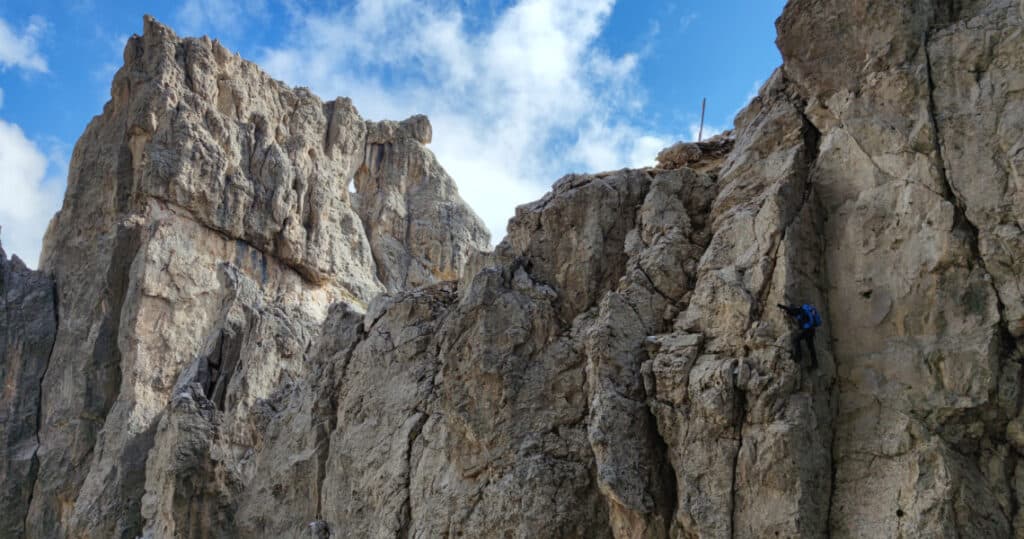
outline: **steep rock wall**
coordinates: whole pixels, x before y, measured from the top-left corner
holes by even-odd
[[[37,479],[30,488],[26,536],[35,537],[76,536],[133,537],[142,532],[147,459],[160,457],[154,445],[165,430],[185,427],[174,422],[174,388],[196,383],[214,405],[207,428],[221,443],[215,456],[233,471],[225,483],[244,484],[253,447],[261,439],[265,400],[306,374],[303,357],[332,303],[342,301],[361,311],[379,293],[408,283],[422,284],[459,276],[467,258],[490,247],[485,226],[458,197],[454,184],[423,144],[431,139],[429,122],[422,116],[402,122],[365,122],[346,98],[324,104],[305,89],[290,89],[209,39],[178,39],[171,30],[147,17],[144,34],[129,39],[104,112],[92,121],[73,152],[64,206],[49,225],[41,267],[56,280],[59,325],[41,393]],[[418,223],[425,208],[447,213],[445,230],[408,225],[368,227],[361,216],[382,207],[410,223]],[[356,195],[349,194],[350,181],[369,167],[375,185],[355,183]]]
[[[808,101],[807,115],[823,135],[812,181],[828,216],[824,237],[830,303],[844,307],[830,318],[838,370],[839,401],[834,448],[835,473],[830,528],[838,536],[956,535],[993,537],[1014,535],[1019,495],[1016,491],[1017,451],[1009,440],[1011,420],[1019,414],[1020,370],[1015,341],[1021,334],[1019,272],[1014,269],[1019,235],[1012,156],[1020,142],[1022,14],[1017,1],[950,2],[937,0],[888,3],[791,1],[778,25],[785,71]]]
[[[309,521],[319,521],[336,536],[543,536],[598,537],[632,529],[655,537],[667,533],[674,504],[673,480],[662,443],[646,406],[640,370],[645,337],[664,328],[685,303],[686,271],[694,272],[708,237],[703,228],[714,191],[712,178],[687,170],[654,172],[626,171],[599,176],[572,176],[562,179],[547,198],[521,208],[492,263],[457,294],[450,284],[380,298],[370,308],[353,349],[312,356],[315,364],[334,364],[336,409],[325,409],[320,419],[305,419],[315,405],[295,405],[301,424],[331,423],[331,438],[306,447],[320,453],[325,466],[316,512],[264,515],[249,521],[245,534],[300,536]],[[286,411],[272,421],[270,431],[287,433],[279,440],[268,438],[266,463],[279,463],[295,452],[293,431],[283,429],[297,420]],[[277,465],[278,474],[262,474],[279,485],[303,485],[307,466],[291,474]]]
[[[735,151],[705,174],[686,167],[563,177],[542,200],[518,208],[506,238],[475,277],[464,279],[459,290],[432,288],[381,298],[371,307],[361,329],[339,332],[354,345],[337,342],[310,360],[332,374],[336,407],[316,409],[324,394],[314,390],[273,418],[263,450],[270,471],[260,499],[298,499],[289,484],[319,495],[318,503],[285,515],[249,513],[243,536],[302,536],[308,523],[331,536],[404,536],[629,537],[803,535],[825,534],[828,527],[835,369],[825,344],[819,370],[803,369],[791,360],[784,316],[763,306],[802,297],[827,309],[821,219],[810,178],[819,140],[790,84],[779,73],[737,121]],[[297,447],[295,424],[333,428],[330,437],[308,435]],[[311,489],[313,462],[323,463],[321,486]],[[302,467],[280,466],[301,447]]]
[[[39,467],[37,452],[39,441],[37,434],[40,418],[41,384],[47,369],[56,331],[57,323],[53,281],[42,273],[29,270],[17,256],[9,260],[0,247],[0,381],[4,382],[0,388],[0,519],[0,537],[18,537],[24,535],[27,510],[32,498],[32,490]]]
[[[52,354],[44,357],[45,331],[32,333],[32,354],[8,352],[4,373],[6,467],[5,528],[32,537],[434,537],[731,537],[1022,536],[1020,452],[1024,451],[1019,340],[1024,333],[1019,261],[1024,108],[1024,13],[1013,0],[791,1],[777,24],[784,63],[737,118],[734,132],[703,145],[678,144],[662,153],[659,168],[566,176],[541,200],[517,208],[504,241],[488,255],[483,229],[429,151],[430,125],[422,116],[400,122],[363,122],[345,99],[323,105],[303,89],[290,90],[208,40],[181,40],[153,21],[129,44],[108,105],[76,146],[67,200],[48,233],[43,265],[56,282],[58,318]],[[794,362],[788,322],[775,303],[814,302],[827,322],[817,334],[818,366]],[[45,304],[46,279],[11,265],[12,272]]]

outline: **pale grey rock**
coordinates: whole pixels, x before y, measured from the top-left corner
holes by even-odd
[[[704,537],[817,536],[827,532],[830,475],[831,365],[827,351],[827,331],[818,332],[819,370],[803,370],[790,359],[786,321],[774,305],[798,300],[817,304],[825,317],[829,313],[822,289],[823,274],[819,257],[822,245],[810,171],[816,152],[817,131],[804,120],[792,88],[778,72],[737,118],[735,147],[719,171],[718,192],[708,216],[711,238],[694,273],[692,295],[687,307],[676,319],[671,333],[652,339],[653,358],[644,367],[648,398],[676,475],[677,503],[671,535]]]
[[[318,522],[334,536],[367,536],[662,537],[669,531],[675,506],[673,480],[662,440],[648,411],[641,369],[648,335],[668,330],[681,307],[709,236],[705,224],[715,190],[712,178],[686,169],[654,173],[633,171],[564,178],[546,200],[521,208],[508,237],[477,275],[457,290],[446,284],[380,297],[370,305],[362,325],[341,310],[329,317],[317,351],[310,355],[312,377],[285,398],[255,459],[261,464],[242,500],[248,535],[299,537],[308,533],[308,522]],[[570,247],[560,231],[572,228],[601,239],[598,251]],[[536,223],[558,223],[553,236],[526,233]],[[566,267],[593,264],[604,262],[602,273],[571,272]],[[256,500],[289,509],[280,513],[262,512]],[[569,303],[566,289],[586,296]],[[318,492],[315,506],[299,497]]]
[[[1018,281],[1007,253],[1013,253],[1011,170],[1013,127],[1020,124],[1020,95],[1011,88],[1020,79],[1021,13],[1015,1],[935,2],[790,2],[778,25],[785,72],[807,101],[806,116],[821,132],[820,152],[812,177],[826,214],[824,255],[830,305],[843,306],[830,314],[839,392],[832,454],[835,472],[829,528],[834,537],[893,536],[1011,536],[1019,533],[1014,474],[1017,455],[1006,443],[1007,420],[1019,414],[1020,366],[1010,353],[1020,323]]]
[[[459,279],[468,255],[490,248],[485,226],[459,198],[454,184],[423,144],[430,141],[430,123],[422,116],[400,123],[367,124],[346,98],[324,104],[305,88],[291,89],[210,39],[181,39],[149,17],[143,35],[130,37],[104,113],[92,120],[73,152],[65,204],[49,226],[41,266],[56,282],[59,324],[41,392],[37,481],[24,487],[32,491],[26,534],[30,537],[77,536],[134,536],[144,531],[158,535],[231,534],[215,514],[193,518],[165,498],[183,492],[159,478],[176,476],[182,466],[197,473],[231,473],[231,489],[206,493],[234,509],[240,489],[252,476],[268,417],[267,403],[306,374],[305,354],[333,302],[342,301],[361,311],[377,294],[408,285]],[[359,195],[362,206],[398,208],[409,223],[401,231],[367,228],[349,194],[349,181],[369,168],[378,185]],[[216,437],[201,448],[182,436],[201,426]],[[184,387],[190,387],[196,404],[169,409]],[[395,150],[384,165],[365,159],[381,157],[380,146]],[[446,216],[448,227],[425,227],[423,219],[437,221],[439,212]],[[167,447],[197,456],[185,464]],[[193,389],[214,405],[210,415]]]
[[[350,360],[353,349],[363,337],[363,314],[342,303],[336,303],[331,309],[320,332],[323,337],[305,360],[310,364],[308,375],[285,387],[266,401],[267,419],[263,444],[251,456],[251,473],[246,480],[246,488],[238,497],[236,521],[240,535],[251,537],[306,537],[329,533],[328,523],[322,520],[321,489],[326,475],[331,435],[335,432],[340,385]]]
[[[109,104],[76,147],[67,201],[48,232],[43,267],[55,277],[60,322],[48,364],[36,353],[12,387],[26,414],[2,447],[38,447],[34,490],[5,482],[5,502],[18,513],[3,524],[30,537],[701,537],[1024,537],[1021,390],[1024,305],[1019,289],[1021,138],[1024,125],[1021,9],[1011,0],[891,2],[791,0],[777,25],[784,62],[722,137],[665,149],[656,168],[565,176],[541,200],[518,207],[504,241],[488,254],[486,234],[426,145],[433,135],[426,117],[366,123],[346,99],[323,105],[306,90],[287,88],[209,40],[181,40],[153,21],[130,43]],[[775,303],[817,304],[826,322],[817,332],[818,367],[794,363],[789,338],[793,329]],[[22,397],[40,394],[38,413]]]
[[[390,290],[419,286],[443,280],[457,280],[470,258],[478,251],[489,248],[489,233],[469,207],[459,198],[455,184],[430,152],[422,146],[431,140],[431,127],[427,117],[420,115],[401,122],[367,122],[365,156],[354,178],[356,193],[353,202],[367,232],[380,281]]]
[[[662,150],[656,157],[658,168],[667,169],[673,169],[685,167],[700,171],[711,171],[721,167],[721,162],[731,151],[735,142],[734,132],[729,130],[699,142],[678,142],[669,147]]]
[[[177,391],[166,409],[155,434],[155,443],[149,454],[149,465],[146,476],[146,493],[141,502],[141,513],[147,524],[142,537],[239,537],[238,525],[233,504],[234,494],[242,489],[242,482],[236,471],[224,464],[229,458],[225,453],[226,447],[218,432],[219,423],[215,404],[209,400],[200,384],[192,383]],[[84,535],[96,535],[94,531],[87,531]]]

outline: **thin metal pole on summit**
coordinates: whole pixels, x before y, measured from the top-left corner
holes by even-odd
[[[702,107],[701,118],[698,136],[698,142],[701,142],[702,138],[702,134],[705,115],[706,103],[706,97],[702,99]]]

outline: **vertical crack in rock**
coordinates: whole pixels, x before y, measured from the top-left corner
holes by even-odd
[[[114,371],[104,376],[105,382],[102,412],[97,412],[97,417],[103,418],[101,425],[106,425],[106,420],[121,390],[125,367],[121,346],[121,320],[132,277],[132,263],[143,241],[142,227],[118,224],[106,285],[112,306],[96,341],[94,357],[101,366],[103,357],[110,357],[109,367],[101,367],[101,371]],[[118,524],[118,533],[123,536],[136,536],[141,533],[143,524],[139,504],[144,490],[146,457],[153,443],[156,426],[155,421],[124,448],[119,460],[124,471],[125,483],[117,486],[125,501],[123,519]]]
[[[737,444],[732,464],[732,475],[730,505],[730,537],[737,538],[737,523],[736,519],[737,507],[737,493],[739,489],[739,461],[742,454],[744,439],[743,430],[746,424],[747,409],[746,392],[739,387],[738,374],[742,360],[736,360],[733,365],[732,382],[735,389],[735,404],[737,417],[735,419]]]
[[[944,155],[942,138],[937,116],[934,93],[935,89],[931,56],[929,49],[930,33],[925,31],[922,39],[925,58],[928,89],[928,110],[935,151],[935,166],[939,177],[943,185],[944,198],[954,206],[957,226],[967,233],[966,241],[971,253],[971,262],[977,264],[985,273],[987,281],[996,300],[999,316],[999,330],[1001,343],[1003,350],[1002,357],[1004,362],[1010,359],[1018,344],[1009,331],[1005,305],[998,287],[993,283],[992,273],[988,270],[986,261],[979,248],[979,230],[976,224],[969,218],[962,194],[958,192],[948,176],[948,166]],[[957,6],[951,4],[949,8],[955,20]]]
[[[800,202],[782,227],[782,233],[773,246],[772,251],[768,258],[770,265],[766,273],[769,277],[759,291],[758,298],[752,309],[749,323],[750,327],[762,318],[766,307],[767,299],[771,294],[775,271],[777,263],[778,251],[785,242],[789,230],[801,214],[811,194],[813,187],[813,168],[819,152],[821,135],[817,128],[810,121],[803,112],[805,104],[798,101],[793,98],[789,98],[789,102],[802,118],[803,142],[803,168],[799,172],[803,178],[803,185]]]
[[[829,407],[829,421],[828,428],[830,432],[827,449],[827,457],[829,464],[829,479],[828,498],[824,519],[825,530],[828,536],[832,537],[831,519],[834,495],[836,490],[836,471],[835,444],[838,429],[836,427],[838,408],[836,404],[840,390],[839,365],[838,358],[833,350],[833,344],[830,338],[826,341],[825,346],[832,357],[834,373],[825,390]],[[804,124],[805,174],[805,187],[800,208],[795,215],[799,215],[813,193],[817,161],[821,151],[822,134],[806,114],[806,98],[800,97],[798,101],[794,102],[794,106],[799,112]],[[812,225],[818,244],[817,258],[821,265],[820,269],[823,281],[814,283],[822,295],[824,316],[829,328],[833,327],[832,306],[829,297],[830,284],[829,280],[828,259],[825,252],[827,241],[819,220],[815,219]],[[820,209],[820,203],[814,199],[815,209]],[[818,368],[823,368],[820,357]],[[831,337],[831,332],[824,334]]]
[[[97,391],[96,398],[89,398],[86,403],[86,411],[101,424],[105,419],[119,392],[122,376],[122,356],[119,344],[121,318],[131,276],[131,266],[142,240],[142,232],[138,227],[118,225],[105,281],[105,300],[110,302],[110,306],[99,329],[92,352],[92,360],[98,371],[90,371],[85,374],[92,381],[88,385],[90,390]]]
[[[411,486],[414,472],[413,451],[415,442],[419,436],[425,423],[429,419],[429,415],[423,412],[418,412],[410,419],[414,418],[414,423],[408,435],[408,441],[406,449],[405,462],[405,483],[403,487],[405,495],[401,516],[401,522],[398,534],[399,539],[409,539],[413,523],[412,506],[412,495]]]
[[[830,481],[829,485],[828,500],[825,523],[828,537],[832,537],[833,531],[831,526],[835,495],[837,488],[837,473],[836,442],[839,430],[837,426],[839,412],[838,407],[839,396],[842,392],[841,378],[838,374],[839,370],[839,359],[833,349],[833,344],[830,338],[828,346],[833,358],[835,373],[828,387],[830,409],[829,414],[831,435],[829,439],[828,456],[830,467],[829,475]],[[825,316],[829,327],[833,327],[832,305],[828,300],[829,285],[828,280],[829,271],[827,267],[823,267],[823,271],[826,281],[824,285],[827,312]],[[821,252],[822,263],[827,265],[829,259]],[[823,252],[825,246],[824,233],[820,237]]]
[[[935,90],[931,53],[929,49],[930,31],[926,31],[923,35],[922,40],[927,78],[928,100],[928,112],[933,138],[933,144],[935,151],[935,166],[945,192],[945,198],[954,206],[958,225],[968,233],[967,242],[971,251],[972,261],[980,265],[991,282],[991,273],[986,266],[986,262],[979,249],[979,229],[970,219],[962,197],[948,177],[948,166],[944,155],[942,136],[938,121],[934,94]],[[1014,343],[1007,326],[1006,309],[998,288],[991,283],[992,290],[997,302],[1001,331],[1004,344],[1014,348]],[[951,20],[957,20],[959,6],[953,1],[949,6]]]
[[[1001,379],[1005,377],[1006,372],[1017,359],[1015,352],[1020,346],[1019,341],[1014,338],[1009,326],[1010,322],[1003,294],[980,249],[980,234],[978,226],[968,215],[968,208],[963,195],[949,176],[952,166],[945,154],[945,144],[940,127],[935,95],[936,87],[931,47],[933,35],[939,24],[951,25],[962,18],[965,7],[960,2],[939,1],[935,5],[941,16],[945,10],[946,19],[940,18],[924,31],[921,39],[927,76],[928,112],[933,138],[932,142],[935,149],[935,165],[944,190],[944,198],[955,207],[956,223],[966,234],[966,241],[970,250],[972,264],[977,264],[982,270],[996,300],[999,318],[998,335],[1000,348],[998,373]],[[1019,458],[1017,453],[1011,446],[1005,465],[1005,480],[1009,494],[1008,513],[1004,515],[1013,529],[1020,503],[1018,489],[1014,487]],[[1012,381],[1017,392],[1016,402],[1008,413],[1012,416],[1019,413],[1021,404],[1021,387],[1024,382],[1019,371]],[[1000,402],[998,393],[1002,391],[999,383],[992,391],[990,402]],[[999,431],[996,436],[1005,437],[1005,432]],[[991,419],[985,425],[990,428]],[[1020,14],[1024,17],[1024,6]]]
[[[228,387],[241,359],[242,342],[246,326],[238,327],[229,324],[218,332],[217,342],[207,361],[215,371],[211,375],[207,396],[213,402],[216,409],[220,411],[225,411],[225,401]]]
[[[841,391],[841,379],[839,375],[839,358],[834,350],[831,330],[825,334],[828,338],[825,345],[833,361],[833,375],[824,389],[827,393],[829,409],[828,415],[830,436],[828,440],[827,457],[829,464],[829,481],[828,498],[824,518],[825,533],[828,537],[832,537],[833,530],[831,524],[834,498],[836,490],[837,468],[835,451],[837,435],[838,402]],[[821,292],[824,309],[822,313],[828,328],[835,328],[835,317],[830,296],[831,282],[830,283],[829,258],[826,253],[827,239],[820,216],[815,215],[813,228],[818,244],[817,258],[820,262],[821,280],[815,284]],[[805,126],[805,147],[810,150],[807,157],[807,190],[805,194],[805,202],[812,192],[817,163],[821,150],[822,134],[805,113],[806,102],[799,107]],[[816,210],[822,210],[820,201],[816,198],[814,202]],[[818,368],[822,368],[820,357]]]
[[[665,526],[665,538],[672,536],[674,514],[678,504],[678,488],[675,469],[673,467],[670,456],[670,446],[663,437],[658,427],[657,420],[648,405],[646,411],[650,427],[649,434],[653,441],[655,455],[657,459],[656,464],[656,473],[662,480],[660,493],[662,500],[660,505],[663,512],[660,516],[669,524]]]
[[[933,78],[931,54],[929,50],[929,40],[930,34],[927,30],[922,37],[922,46],[924,55],[927,78],[928,104],[928,115],[930,120],[934,151],[934,165],[939,178],[943,186],[944,198],[954,206],[957,226],[967,233],[967,243],[971,253],[971,261],[980,265],[985,272],[991,283],[991,274],[985,266],[985,261],[979,251],[979,232],[977,227],[969,218],[962,196],[949,180],[947,163],[944,157],[942,139],[937,117],[934,93],[935,89],[935,83]],[[992,290],[997,300],[1001,324],[1004,330],[1009,333],[1005,327],[1006,319],[1004,313],[1005,307],[997,288],[992,284]]]
[[[315,393],[316,402],[313,415],[316,420],[314,446],[317,450],[316,487],[315,495],[316,499],[316,520],[323,521],[323,486],[327,471],[327,463],[331,450],[331,443],[338,425],[339,399],[339,390],[345,382],[348,368],[354,351],[365,338],[367,333],[360,324],[355,331],[355,336],[342,353],[340,359],[332,364],[330,369],[335,372],[340,366],[340,372],[333,376],[328,376],[321,391]],[[322,338],[330,338],[334,336],[326,335]]]
[[[50,358],[53,351],[54,343],[52,339],[49,349],[46,353],[45,365],[37,381],[38,385],[35,397],[36,401],[36,412],[34,433],[35,441],[35,448],[32,455],[32,472],[28,490],[28,496],[24,518],[25,522],[23,530],[28,530],[28,509],[32,504],[40,464],[38,454],[40,443],[39,433],[42,426],[43,383],[50,366]],[[59,325],[58,315],[59,316],[58,296],[55,282],[51,282],[50,287],[52,298],[54,338],[56,334],[56,329]],[[6,292],[5,284],[0,282],[0,291]],[[5,307],[5,315],[8,314],[6,302],[6,293],[4,293]],[[0,257],[4,256],[0,250]],[[8,318],[8,329],[10,322]]]
[[[24,536],[30,523],[29,514],[39,473],[39,435],[41,423],[42,383],[50,364],[56,327],[56,295],[53,281],[41,272],[30,270],[15,255],[8,260],[0,247],[0,351],[0,536]]]
[[[56,411],[26,427],[25,449],[29,511],[12,510],[11,534],[31,536],[288,536],[300,533],[409,537],[457,536],[714,537],[925,534],[998,535],[1019,520],[1020,441],[1012,431],[1023,398],[1011,322],[1020,308],[1005,282],[1018,257],[990,252],[993,229],[1014,219],[992,219],[959,164],[970,147],[952,139],[946,68],[973,73],[951,89],[980,95],[1013,87],[1019,64],[964,59],[970,47],[946,43],[947,34],[989,33],[960,19],[1002,16],[1005,4],[932,0],[932,11],[907,4],[790,0],[778,26],[785,64],[737,117],[737,129],[710,145],[677,144],[663,153],[664,168],[565,176],[540,200],[517,208],[504,241],[489,255],[486,229],[456,194],[454,183],[428,149],[433,128],[423,115],[396,122],[365,122],[346,98],[324,103],[306,90],[287,88],[210,39],[181,39],[148,17],[144,36],[131,38],[104,112],[91,123],[73,155],[67,201],[47,235],[46,264],[62,294],[61,336],[28,382],[3,380],[27,406]],[[790,362],[785,318],[769,305],[799,297],[821,306],[829,324],[819,332],[822,365],[814,372]],[[3,298],[4,349],[18,339],[12,295]],[[957,301],[979,290],[981,308],[952,314]],[[996,128],[1013,132],[1015,108]],[[961,336],[966,343],[950,357],[945,349]],[[999,83],[988,82],[998,67],[1010,73]],[[1019,165],[994,159],[1002,175]],[[11,287],[10,273],[2,273],[0,291]],[[218,279],[223,266],[239,279]]]

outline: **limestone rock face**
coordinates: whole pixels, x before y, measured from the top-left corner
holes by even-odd
[[[39,464],[37,453],[39,446],[37,431],[40,414],[41,383],[47,368],[56,330],[56,319],[53,281],[41,272],[30,271],[16,256],[9,260],[0,247],[0,381],[4,382],[0,388],[0,502],[0,537],[19,537],[25,534],[26,517]]]
[[[660,537],[669,531],[674,503],[673,475],[645,401],[641,369],[646,336],[665,330],[686,301],[685,292],[709,237],[706,218],[715,190],[711,177],[685,169],[674,171],[625,171],[598,176],[569,176],[557,183],[551,196],[520,209],[507,237],[478,273],[459,288],[449,283],[381,296],[370,305],[365,318],[345,308],[333,309],[322,330],[319,345],[308,354],[310,376],[280,400],[255,455],[256,472],[237,500],[237,533],[242,536],[307,537],[311,528],[336,536],[425,536],[610,537],[620,533]],[[575,229],[580,236],[530,234],[537,226],[560,230]],[[268,513],[267,505],[285,509]],[[572,298],[557,290],[574,290]]]
[[[668,169],[679,168],[685,166],[698,170],[705,170],[709,168],[720,166],[720,161],[730,153],[735,143],[732,131],[727,131],[706,140],[697,142],[679,142],[659,152],[656,159],[659,168]]]
[[[133,537],[148,529],[158,536],[232,533],[234,522],[226,509],[254,468],[253,449],[262,438],[273,397],[305,377],[305,354],[332,304],[340,301],[361,312],[375,295],[410,283],[424,284],[460,277],[465,258],[490,246],[485,226],[459,198],[453,183],[423,144],[430,141],[430,125],[424,116],[399,124],[365,122],[346,98],[324,103],[305,89],[290,89],[209,39],[178,39],[171,30],[147,17],[144,35],[130,38],[105,111],[90,124],[73,152],[65,204],[48,228],[41,268],[56,281],[59,323],[45,378],[31,381],[37,367],[26,354],[24,371],[5,371],[5,383],[15,392],[3,414],[16,419],[36,411],[7,407],[38,402],[38,422],[25,418],[31,429],[5,428],[4,437],[26,454],[24,472],[38,477],[18,484],[32,499],[25,522],[27,536]],[[407,225],[397,229],[364,223],[359,207],[382,219],[399,212]],[[448,227],[423,227],[422,219],[435,220],[438,212],[446,214]],[[202,478],[207,474],[223,474],[219,488]],[[174,495],[203,501],[202,507],[180,503]],[[348,186],[366,170],[373,180],[356,181],[354,196]]]
[[[207,39],[179,39],[153,20],[129,44],[107,108],[89,127],[75,150],[65,204],[48,231],[41,274],[3,260],[4,317],[0,447],[4,452],[0,534],[31,537],[750,537],[1024,537],[1024,416],[1021,412],[1024,299],[1020,292],[1024,166],[1024,13],[1016,0],[791,0],[777,24],[784,62],[722,137],[663,150],[656,168],[565,176],[540,200],[518,207],[504,240],[491,253],[483,227],[425,145],[433,136],[426,117],[367,123],[344,98],[325,105],[303,89],[289,89]],[[814,303],[826,322],[815,334],[816,367],[792,353],[792,324],[775,304]]]
[[[356,193],[353,204],[366,229],[380,281],[390,290],[419,286],[442,280],[457,280],[472,254],[489,247],[489,235],[473,212],[458,198],[456,186],[431,153],[424,150],[422,145],[430,142],[432,134],[429,120],[420,114],[401,122],[367,122],[365,156],[354,177]]]
[[[834,478],[829,525],[834,536],[1022,536],[1017,448],[1007,441],[1008,422],[1020,414],[1020,358],[1014,351],[1022,333],[1019,254],[1021,208],[1016,193],[1024,116],[1024,39],[1019,1],[952,2],[935,0],[930,2],[790,2],[778,25],[785,72],[807,101],[806,114],[822,135],[812,180],[827,218],[823,232],[829,303],[834,306],[831,321],[839,392],[833,447]]]

